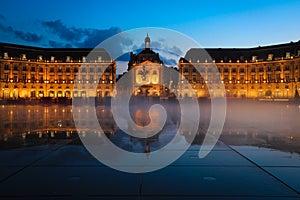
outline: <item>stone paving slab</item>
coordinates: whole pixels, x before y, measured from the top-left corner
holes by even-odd
[[[233,149],[249,159],[255,163],[260,166],[289,166],[300,167],[300,155],[296,153],[284,152],[277,150],[272,149],[255,147],[239,146],[232,146]]]
[[[284,197],[289,196],[297,196],[298,194],[275,179],[257,167],[181,167],[173,167],[170,166],[159,171],[143,175],[143,181],[142,194],[149,195],[182,195],[187,196],[191,195],[224,196],[280,196]]]

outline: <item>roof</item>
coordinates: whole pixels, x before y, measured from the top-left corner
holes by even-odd
[[[155,63],[163,63],[160,58],[158,53],[155,52],[149,48],[144,48],[140,53],[136,54],[130,53],[130,59],[128,65],[128,72],[131,69],[134,64],[138,64],[143,62],[147,60],[152,62]]]
[[[53,55],[57,61],[60,62],[65,62],[68,55],[69,56],[71,60],[76,61],[82,60],[83,57],[87,57],[87,60],[94,61],[98,59],[98,56],[101,56],[102,61],[111,61],[111,58],[105,49],[101,48],[96,49],[88,48],[44,48],[38,47],[28,46],[13,44],[4,43],[0,43],[0,58],[4,56],[4,53],[8,53],[8,57],[10,58],[17,59],[21,58],[21,54],[26,54],[26,59],[33,60],[37,60],[39,56],[43,56],[43,60],[50,60]]]
[[[299,56],[300,45],[300,41],[296,42],[292,42],[284,44],[274,45],[261,47],[249,48],[209,48],[205,49],[197,48],[193,48],[188,51],[185,56],[185,59],[192,62],[197,62],[199,59],[199,62],[205,62],[206,59],[209,63],[211,60],[215,60],[215,62],[228,62],[230,61],[234,62],[238,60],[241,62],[252,61],[253,56],[256,56],[255,59],[261,61],[268,60],[269,54],[273,54],[272,60],[278,60],[276,59],[286,58],[286,53],[290,53],[290,56],[295,56],[293,57]]]

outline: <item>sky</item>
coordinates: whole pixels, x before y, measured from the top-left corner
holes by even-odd
[[[300,40],[300,27],[298,23],[300,16],[300,0],[229,0],[203,1],[199,0],[181,1],[175,0],[171,1],[145,0],[108,1],[92,0],[87,1],[73,0],[53,0],[49,1],[29,0],[2,0],[0,8],[0,42],[12,43],[45,47],[94,47],[107,38],[123,31],[144,27],[161,27],[176,30],[194,39],[204,48],[247,47],[252,47],[283,43]]]

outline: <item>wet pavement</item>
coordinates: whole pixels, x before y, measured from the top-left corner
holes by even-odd
[[[208,199],[233,199],[293,199],[300,198],[300,172],[300,155],[263,148],[240,146],[231,146],[218,142],[214,149],[203,159],[198,158],[199,145],[194,145],[179,159],[167,167],[158,171],[142,174],[132,174],[117,171],[105,166],[92,157],[82,145],[66,144],[59,146],[48,145],[1,151],[0,172],[0,198],[26,198],[31,199],[52,198],[56,199],[65,198],[78,198],[87,199],[99,198],[105,199],[109,198],[124,199],[153,199],[159,197],[163,199],[197,199],[201,198]]]
[[[0,134],[0,199],[130,199],[267,199],[300,199],[300,162],[298,129],[299,124],[296,118],[300,114],[298,106],[276,105],[281,111],[280,119],[288,116],[293,123],[282,128],[276,118],[265,123],[264,126],[259,126],[260,120],[253,118],[240,119],[236,122],[237,118],[228,119],[225,124],[224,130],[218,142],[210,153],[204,159],[199,159],[198,154],[201,146],[202,136],[198,134],[189,148],[180,158],[163,169],[149,173],[133,174],[117,171],[106,166],[93,157],[82,144],[73,128],[69,118],[71,108],[27,107],[22,111],[18,108],[4,107],[2,112],[8,113],[9,119],[2,118],[5,122],[0,126],[2,132],[8,130],[5,134]],[[122,134],[111,121],[104,121],[110,114],[101,108],[98,115],[106,129],[108,135],[113,142],[132,150],[143,153],[146,144],[150,146],[152,151],[164,145],[172,136],[169,131],[161,132],[159,136],[144,140],[135,139]],[[19,123],[27,119],[25,115],[33,117],[30,123],[22,124],[23,128],[14,130],[14,121]],[[46,116],[44,119],[42,124],[38,119]],[[286,110],[292,110],[293,117],[290,112],[285,114]],[[61,131],[69,123],[67,130]],[[245,123],[248,119],[252,123]],[[232,110],[240,108],[231,107]],[[57,124],[58,120],[63,125]],[[270,126],[275,122],[274,127]]]

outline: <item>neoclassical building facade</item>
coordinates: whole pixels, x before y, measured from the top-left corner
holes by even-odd
[[[199,98],[225,96],[235,98],[278,99],[290,99],[300,95],[300,42],[295,42],[263,47],[239,49],[224,49],[220,48],[208,49],[189,49],[184,58],[180,58],[177,65],[179,74],[177,78],[170,78],[168,74],[161,72],[165,67],[159,55],[150,48],[150,39],[148,35],[145,39],[145,48],[137,54],[131,53],[128,65],[128,70],[134,70],[132,84],[139,87],[134,91],[134,95],[149,96],[167,96],[174,93],[178,98],[195,95]],[[116,82],[116,63],[104,49],[93,49],[93,56],[88,56],[92,49],[74,48],[42,48],[10,44],[0,43],[0,99],[17,99],[21,98],[38,99],[44,97],[54,98],[93,97],[100,97],[113,96]],[[96,84],[96,92],[89,93],[91,86]],[[187,84],[192,85],[193,91],[188,90]],[[225,90],[218,87],[223,83]],[[209,84],[214,86],[213,89],[208,87]]]
[[[1,89],[0,98],[5,99],[29,98],[33,99],[45,97],[56,98],[64,97],[68,98],[77,97],[88,97],[87,90],[91,83],[98,83],[97,87],[96,96],[100,97],[111,96],[116,80],[116,64],[104,49],[97,49],[93,51],[93,56],[88,56],[92,49],[59,49],[30,47],[26,46],[7,44],[0,43],[0,87]],[[77,89],[73,92],[75,81],[78,81],[76,85]]]
[[[185,90],[187,84],[191,84],[197,97],[224,96],[238,98],[257,98],[290,99],[299,96],[300,88],[300,42],[292,43],[246,49],[191,49],[186,53],[185,57],[180,59],[178,65],[180,76],[180,92],[182,96],[191,96],[191,91]],[[220,84],[224,84],[225,90],[218,89]],[[208,89],[207,84],[211,84],[214,89]]]

